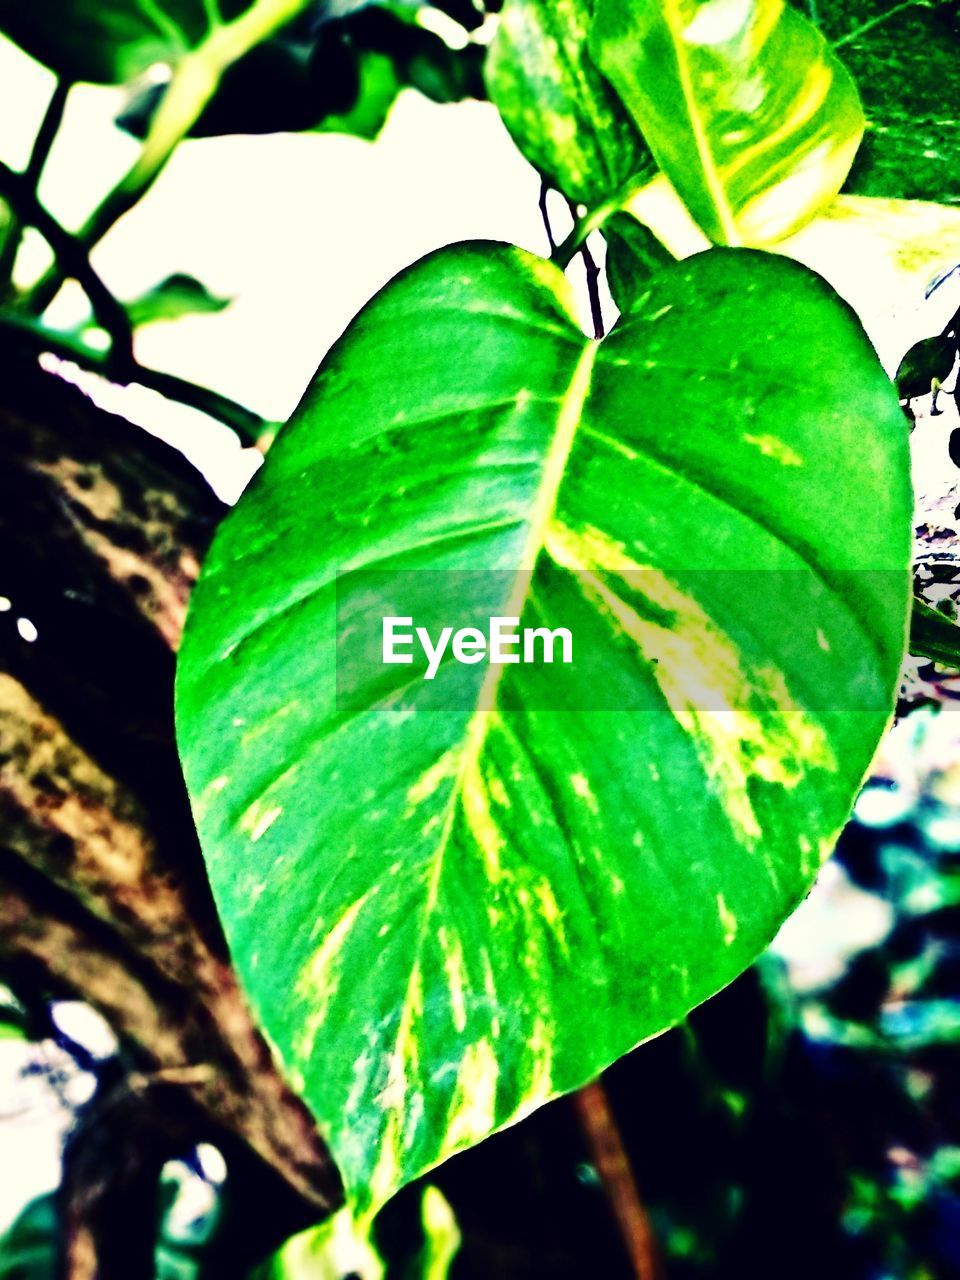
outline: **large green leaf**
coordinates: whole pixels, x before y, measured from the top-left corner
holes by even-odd
[[[808,887],[843,823],[891,708],[906,636],[911,501],[905,424],[897,399],[853,313],[806,267],[752,251],[714,250],[664,270],[605,342],[588,341],[573,318],[566,280],[553,265],[504,245],[468,244],[441,250],[400,275],[364,310],[332,352],[244,498],[219,529],[192,602],[178,674],[178,737],[209,872],[236,962],[261,1021],[326,1133],[356,1206],[380,1205],[403,1181],[589,1078],[637,1043],[678,1021],[752,961]],[[571,627],[581,659],[570,667],[442,665],[435,680],[368,658],[360,637],[413,596],[426,627],[500,613]]]
[[[704,231],[718,244],[769,244],[793,231],[836,196],[849,170],[865,125],[855,84],[815,27],[781,0],[598,0],[590,50],[618,91],[660,165]]]
[[[612,198],[629,180],[652,176],[654,166],[636,126],[588,54],[587,41],[595,0],[507,0],[488,57],[485,72],[488,92],[521,152],[555,186],[570,199],[595,207]]]
[[[847,185],[849,190],[868,195],[932,200],[954,204],[960,202],[960,119],[954,107],[960,97],[960,6],[956,0],[911,0],[901,4],[885,0],[817,0],[812,9],[824,34],[832,41],[860,87],[867,119],[867,132]]]

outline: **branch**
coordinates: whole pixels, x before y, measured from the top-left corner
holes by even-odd
[[[591,310],[591,316],[594,329],[594,339],[599,340],[605,336],[605,330],[599,288],[599,276],[600,272],[592,252],[587,243],[583,243],[579,251],[585,265],[586,280]]]
[[[60,127],[72,82],[63,79],[58,79],[47,107],[33,146],[28,164],[23,176],[29,187],[36,193],[52,144]],[[21,240],[22,220],[16,211],[12,211],[12,221],[0,252],[0,290],[4,289],[10,282]]]
[[[97,374],[119,385],[138,385],[202,412],[231,428],[245,446],[256,446],[270,425],[259,415],[227,396],[192,383],[173,374],[150,369],[132,358],[120,366],[112,357],[96,351],[68,334],[57,334],[35,320],[7,313],[0,315],[0,333],[5,330],[13,337],[38,354],[48,352]]]
[[[66,231],[47,211],[39,201],[31,183],[24,174],[20,174],[0,160],[0,192],[11,201],[23,222],[36,228],[48,242],[64,275],[77,281],[86,292],[97,322],[110,335],[112,346],[111,356],[120,363],[133,363],[133,338],[129,319],[122,305],[115,299],[91,265],[85,248],[77,237]]]
[[[654,1231],[640,1197],[626,1151],[603,1084],[598,1080],[583,1087],[573,1095],[573,1103],[595,1167],[605,1190],[631,1262],[635,1280],[663,1280]]]
[[[539,202],[538,206],[548,243],[549,253],[551,257],[556,253],[558,247],[553,233],[548,204],[549,186],[546,179],[541,179]]]
[[[198,46],[180,58],[151,123],[142,148],[133,165],[92,214],[78,235],[85,250],[90,251],[122,216],[140,200],[161,173],[178,144],[186,137],[216,92],[225,69],[290,21],[309,5],[310,0],[257,0],[231,22],[214,25]],[[62,276],[56,268],[41,278],[30,292],[28,299],[31,311],[39,316],[54,298],[62,282]]]

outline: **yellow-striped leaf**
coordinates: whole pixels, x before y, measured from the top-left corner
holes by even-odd
[[[589,45],[596,61],[615,86],[654,155],[699,224],[714,242],[729,245],[767,245],[786,235],[808,220],[837,194],[851,166],[863,132],[864,118],[855,84],[816,27],[783,0],[599,0]]]
[[[359,1212],[381,1205],[401,1183],[591,1077],[640,1041],[672,1025],[751,962],[807,889],[846,817],[892,706],[908,616],[910,507],[906,431],[897,398],[852,312],[807,268],[751,251],[714,250],[661,272],[606,341],[588,341],[574,318],[565,278],[550,264],[504,245],[468,244],[441,250],[400,275],[363,311],[324,362],[302,405],[214,542],[192,603],[178,672],[178,736],[209,872],[236,962],[262,1024],[323,1128]],[[433,632],[499,614],[572,631],[573,664],[468,665],[448,659],[428,682],[421,666],[385,665],[377,646],[383,614],[411,614]]]

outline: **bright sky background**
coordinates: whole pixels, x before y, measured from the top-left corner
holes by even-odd
[[[542,254],[546,245],[538,208],[539,178],[517,152],[492,106],[475,102],[439,107],[413,92],[403,93],[377,143],[340,135],[318,134],[203,139],[183,143],[145,200],[117,225],[92,255],[95,267],[119,297],[133,297],[176,271],[195,275],[215,294],[235,300],[225,312],[148,326],[136,335],[140,362],[169,371],[227,394],[273,421],[288,418],[326,350],[364,303],[398,270],[446,242],[474,238],[503,239]],[[124,96],[121,90],[79,84],[71,93],[65,121],[49,159],[39,194],[51,212],[74,230],[129,164],[139,144],[112,125]],[[24,166],[53,84],[52,76],[0,37],[0,157],[16,167]],[[220,474],[231,462],[218,457],[218,431],[194,413],[156,404],[157,397],[136,390],[124,397],[109,396],[110,406],[148,420],[153,430],[188,423],[193,452]],[[79,286],[69,285],[49,314],[52,323],[69,325],[87,314]],[[49,259],[45,244],[32,232],[18,261],[17,279],[33,279]]]

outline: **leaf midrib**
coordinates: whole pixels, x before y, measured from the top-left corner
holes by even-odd
[[[726,244],[737,247],[740,243],[731,208],[726,198],[723,186],[710,145],[706,130],[698,108],[687,57],[687,45],[675,28],[675,13],[663,13],[663,19],[668,28],[675,51],[679,82],[696,149],[700,158],[707,189],[717,214]]]
[[[553,516],[559,491],[589,393],[599,341],[588,341],[584,345],[565,394],[559,402],[561,406],[553,436],[545,458],[543,473],[531,514],[529,530],[516,575],[512,592],[505,609],[506,616],[518,616],[528,593],[534,565],[543,548],[548,526]],[[478,693],[477,705],[466,727],[460,758],[446,803],[439,837],[430,857],[432,864],[426,884],[426,893],[411,972],[401,1006],[403,1012],[409,1008],[413,986],[420,976],[420,963],[429,923],[438,899],[444,861],[466,776],[482,752],[503,669],[491,665]]]

